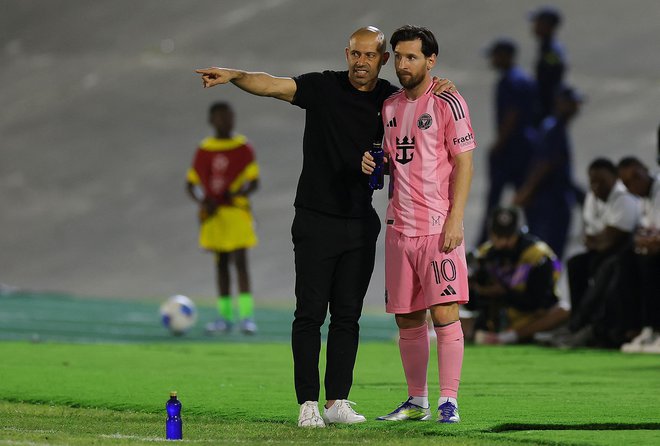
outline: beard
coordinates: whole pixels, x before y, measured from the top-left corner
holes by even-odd
[[[397,76],[401,85],[405,88],[410,90],[416,87],[421,83],[422,83],[425,77],[425,73],[417,75],[406,73],[401,74],[397,72]]]

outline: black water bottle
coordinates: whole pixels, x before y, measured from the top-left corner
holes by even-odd
[[[167,415],[166,426],[166,440],[182,440],[182,425],[181,410],[182,406],[177,397],[177,392],[170,392],[170,397],[166,404]]]
[[[369,185],[372,190],[378,190],[383,188],[384,184],[384,160],[384,153],[382,149],[382,144],[379,142],[374,142],[370,153],[376,165],[373,171],[370,176],[369,181]]]

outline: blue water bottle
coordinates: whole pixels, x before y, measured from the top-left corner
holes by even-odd
[[[167,415],[166,426],[166,440],[182,440],[182,425],[181,410],[182,406],[180,402],[177,398],[177,392],[173,391],[170,394],[170,398],[166,404]]]
[[[370,153],[373,158],[376,165],[373,172],[371,174],[369,180],[369,187],[373,190],[378,190],[383,188],[384,184],[384,170],[383,163],[384,153],[382,149],[382,144],[379,142],[374,142]]]

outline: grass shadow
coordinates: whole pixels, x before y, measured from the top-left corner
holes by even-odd
[[[515,431],[534,431],[557,430],[583,430],[587,431],[630,430],[660,430],[660,423],[595,423],[573,424],[544,424],[522,423],[504,423],[485,430],[482,432],[495,433],[503,433]]]

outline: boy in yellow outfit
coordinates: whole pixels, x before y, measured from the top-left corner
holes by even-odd
[[[187,191],[189,196],[200,205],[200,225],[199,242],[201,247],[215,253],[217,272],[219,318],[206,326],[207,331],[225,333],[230,331],[235,321],[230,286],[229,264],[233,263],[236,269],[238,282],[238,317],[241,331],[246,334],[254,334],[257,329],[254,319],[254,301],[251,293],[246,250],[256,245],[257,241],[248,196],[257,189],[259,172],[254,153],[245,136],[233,134],[234,114],[230,104],[223,102],[213,103],[209,110],[209,122],[215,131],[215,136],[204,139],[197,150],[192,164],[187,174]]]

